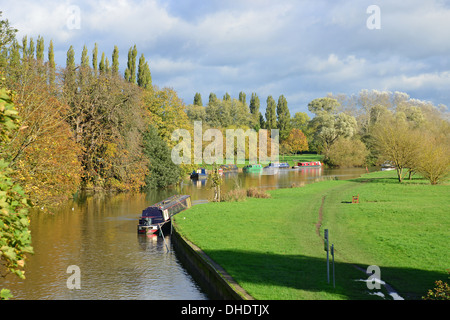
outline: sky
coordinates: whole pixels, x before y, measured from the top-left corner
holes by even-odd
[[[143,53],[149,64],[154,85],[173,88],[186,104],[191,104],[196,92],[201,93],[204,105],[212,91],[220,98],[227,92],[236,99],[241,91],[246,93],[248,104],[253,91],[260,98],[263,115],[269,94],[277,100],[280,95],[286,96],[291,114],[307,111],[307,105],[311,100],[331,94],[357,95],[362,89],[397,92],[406,92],[412,98],[429,101],[436,105],[450,105],[450,0],[350,0],[346,1],[302,0],[132,0],[62,1],[0,0],[2,19],[8,19],[11,25],[19,30],[17,36],[20,42],[24,35],[37,39],[38,35],[44,36],[46,51],[49,41],[53,40],[56,64],[64,68],[67,51],[71,45],[75,48],[76,62],[80,62],[82,49],[85,44],[91,53],[95,42],[99,47],[99,59],[102,51],[110,60],[115,44],[119,49],[120,73],[124,73],[129,48],[136,45],[139,57]]]

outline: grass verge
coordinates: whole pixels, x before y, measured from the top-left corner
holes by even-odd
[[[250,198],[242,202],[210,203],[196,206],[176,216],[175,220],[179,232],[197,245],[232,276],[247,292],[257,299],[380,299],[363,281],[369,277],[357,269],[356,265],[365,269],[370,265],[380,266],[382,280],[390,284],[404,299],[419,299],[434,286],[434,280],[448,281],[447,270],[450,266],[450,219],[448,213],[449,185],[432,186],[418,178],[400,185],[395,179],[395,172],[378,172],[365,175],[361,178],[345,181],[324,181],[297,188],[270,190],[271,198],[263,199]],[[325,228],[329,229],[331,242],[335,247],[336,288],[327,282],[326,269],[326,253],[323,248],[323,232]],[[352,196],[359,194],[360,204],[351,203]]]

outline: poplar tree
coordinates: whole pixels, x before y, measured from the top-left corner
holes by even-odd
[[[54,54],[53,43],[51,39],[50,42],[48,50],[48,61],[49,71],[48,69],[49,75],[48,74],[49,79],[49,83],[52,87],[55,83],[55,67],[56,67],[54,58]]]
[[[144,54],[141,54],[139,61],[138,69],[137,82],[140,87],[146,88],[150,86],[151,84],[151,77],[150,70],[148,64],[145,60]]]
[[[265,125],[265,129],[275,129],[277,128],[276,109],[276,105],[275,101],[272,96],[269,95],[267,99],[267,105],[265,115],[266,120]]]
[[[28,56],[27,43],[27,36],[25,35],[22,39],[22,43],[23,59],[26,60],[27,60]]]
[[[98,60],[98,47],[97,43],[95,43],[92,55],[92,64],[94,71],[95,74],[97,74]]]
[[[101,59],[99,65],[99,71],[102,75],[105,71],[105,56],[104,52],[102,52]]]
[[[106,57],[105,60],[105,71],[108,75],[109,74],[111,73],[111,69],[108,57]]]
[[[231,97],[228,93],[227,91],[223,97],[223,100],[226,101],[231,101]]]
[[[250,100],[250,104],[249,109],[250,107],[250,111],[256,118],[256,116],[259,117],[260,102],[259,98],[256,93],[252,93],[251,99]]]
[[[194,99],[193,104],[199,106],[203,106],[201,94],[197,92],[194,97]]]
[[[245,93],[241,91],[239,94],[239,100],[245,107],[246,105],[246,95]]]
[[[38,37],[36,47],[36,57],[37,61],[41,64],[43,63],[44,55],[44,41],[43,37],[39,36]]]
[[[114,49],[112,55],[112,74],[116,76],[117,74],[118,76],[119,66],[119,51],[117,46],[114,46]]]
[[[289,136],[291,128],[291,122],[290,124],[291,119],[290,114],[288,107],[286,98],[282,95],[281,95],[278,100],[277,109],[276,108],[277,114],[277,127],[279,130],[280,140],[284,140]]]
[[[30,37],[29,47],[28,52],[28,57],[31,59],[35,58],[34,57],[35,46],[34,45],[34,41],[32,37]]]
[[[132,83],[136,83],[136,60],[137,52],[136,45],[134,45],[134,48],[130,48],[128,52],[128,58],[127,67],[125,71],[125,80]]]
[[[81,67],[86,68],[90,67],[89,66],[89,63],[88,50],[85,44],[83,47],[81,58]]]

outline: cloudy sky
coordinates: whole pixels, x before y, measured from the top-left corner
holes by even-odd
[[[265,100],[269,94],[276,99],[284,93],[291,113],[307,110],[307,102],[330,93],[356,94],[363,89],[370,89],[407,92],[411,97],[450,106],[450,0],[357,0],[339,1],[309,0],[136,0],[62,1],[0,0],[0,11],[18,31],[18,40],[25,34],[36,39],[39,34],[45,38],[45,47],[53,39],[57,64],[64,67],[68,46],[74,45],[78,64],[84,44],[91,52],[95,41],[110,59],[114,45],[118,46],[120,54],[120,70],[125,70],[128,49],[136,44],[139,57],[142,52],[149,61],[154,85],[174,88],[187,105],[192,103],[195,92],[200,92],[205,104],[211,91],[221,98],[225,92],[237,98],[241,90],[246,93],[248,102],[252,92],[256,92],[261,99],[261,111],[265,110]],[[379,7],[379,21],[375,11],[367,10],[372,4]]]

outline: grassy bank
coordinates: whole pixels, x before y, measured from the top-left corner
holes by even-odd
[[[360,280],[368,277],[354,266],[365,268],[370,265],[378,265],[381,270],[381,279],[392,285],[403,298],[419,298],[434,286],[434,280],[449,278],[446,271],[450,266],[450,218],[447,212],[449,200],[449,185],[430,186],[423,180],[417,179],[398,185],[393,172],[379,172],[365,175],[361,178],[347,181],[324,181],[298,188],[272,190],[270,199],[248,199],[242,202],[224,203],[210,203],[196,206],[176,216],[176,224],[181,233],[196,244],[218,263],[246,290],[257,299],[380,299]],[[330,231],[330,242],[335,244],[336,288],[326,282],[326,254],[323,248],[323,231],[326,227]],[[352,194],[360,197],[360,204],[351,204]]]

